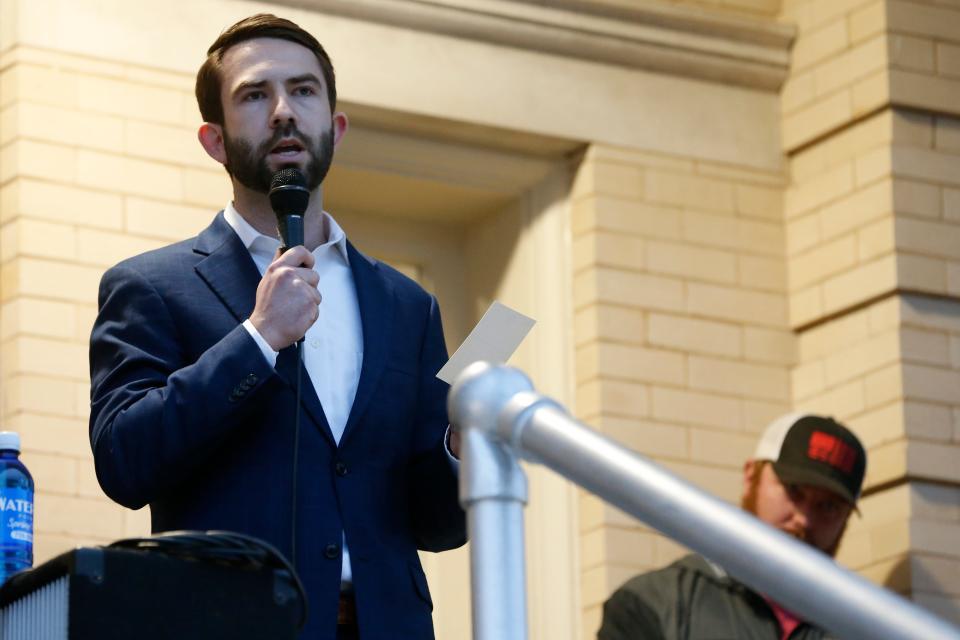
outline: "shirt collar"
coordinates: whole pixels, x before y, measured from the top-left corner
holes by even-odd
[[[268,236],[259,232],[243,218],[235,208],[230,201],[224,209],[224,219],[231,226],[250,253],[268,253],[271,259],[280,244],[278,237]],[[345,233],[335,220],[329,213],[321,211],[321,223],[326,233],[327,241],[315,249],[316,251],[325,247],[334,247],[339,253],[345,262],[349,264]]]

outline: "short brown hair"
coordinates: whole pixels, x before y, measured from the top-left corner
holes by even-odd
[[[336,108],[336,90],[334,69],[329,56],[316,38],[291,21],[270,14],[260,13],[246,18],[234,24],[224,31],[208,49],[207,58],[199,69],[196,80],[195,93],[203,121],[223,125],[224,117],[221,89],[222,79],[222,59],[228,49],[244,41],[259,38],[275,38],[287,40],[301,45],[313,52],[319,62],[326,85],[331,112]]]

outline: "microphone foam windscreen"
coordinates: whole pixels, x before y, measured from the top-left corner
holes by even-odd
[[[277,171],[272,177],[270,188],[272,190],[281,186],[291,186],[306,187],[306,179],[302,172],[297,169],[292,167],[288,167]]]

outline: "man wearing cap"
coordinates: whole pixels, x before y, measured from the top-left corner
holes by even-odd
[[[742,507],[764,522],[794,536],[833,557],[861,491],[866,465],[865,449],[854,434],[832,418],[796,413],[779,417],[766,428],[753,457],[745,462]],[[735,638],[739,639],[808,640],[827,638],[826,632],[799,618],[762,594],[757,594],[725,573],[724,569],[693,553],[660,570],[636,576],[619,588],[605,604],[598,640]]]

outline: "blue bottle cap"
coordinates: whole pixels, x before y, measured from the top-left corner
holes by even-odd
[[[0,450],[13,450],[19,453],[21,450],[21,443],[19,434],[17,432],[9,431],[0,431]]]

